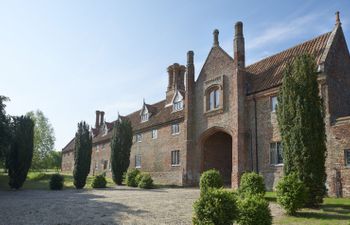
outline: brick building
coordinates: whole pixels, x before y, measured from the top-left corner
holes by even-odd
[[[197,185],[201,172],[211,168],[219,169],[226,182],[234,187],[238,186],[240,175],[245,171],[256,171],[263,175],[268,189],[272,189],[282,175],[283,165],[282,150],[275,112],[278,90],[281,85],[283,69],[295,56],[305,53],[314,55],[318,64],[320,94],[324,101],[328,156],[326,161],[327,175],[327,184],[330,195],[340,194],[350,197],[350,58],[338,13],[337,14],[335,27],[329,32],[250,65],[245,66],[245,48],[242,22],[236,22],[233,44],[234,56],[229,55],[219,46],[218,29],[213,32],[213,45],[195,81],[194,54],[191,50],[187,54],[187,66],[175,64],[168,67],[168,83],[165,99],[154,104],[143,103],[141,109],[126,116],[131,121],[134,134],[130,160],[130,168],[138,168],[151,174],[156,183],[183,185]],[[113,124],[104,120],[104,112],[96,110],[96,123],[93,129],[93,149],[91,167],[91,174],[110,173],[110,142]],[[62,171],[72,171],[74,162],[73,158],[74,138],[63,150]]]

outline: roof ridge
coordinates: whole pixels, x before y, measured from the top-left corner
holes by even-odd
[[[281,54],[285,53],[298,47],[304,45],[322,37],[326,36],[332,33],[332,31],[330,31],[325,33],[324,33],[320,35],[308,40],[293,46],[281,51],[269,56],[262,59],[247,66],[246,67],[246,68],[251,67],[259,63],[260,63],[265,60],[269,59],[278,55]],[[329,38],[330,37],[328,37],[327,42]]]

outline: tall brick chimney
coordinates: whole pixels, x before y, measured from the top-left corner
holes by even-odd
[[[234,47],[234,61],[237,67],[238,66],[240,68],[244,68],[245,66],[245,46],[243,32],[243,23],[239,21],[235,25]]]
[[[105,112],[103,111],[101,111],[100,114],[100,127],[104,122],[104,116]]]
[[[98,128],[100,125],[100,111],[96,110],[96,117],[95,124],[95,128]]]
[[[171,104],[171,101],[177,89],[178,90],[185,90],[184,83],[184,76],[186,71],[186,67],[177,63],[174,63],[174,64],[170,66],[167,68],[168,74],[168,85],[166,95],[166,105]]]
[[[218,47],[219,45],[219,39],[218,38],[219,34],[219,30],[217,29],[216,28],[213,32],[213,40],[214,38],[213,43],[213,47]]]

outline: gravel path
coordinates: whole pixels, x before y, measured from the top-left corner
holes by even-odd
[[[199,190],[191,188],[179,188],[144,190],[126,187],[118,187],[99,190],[78,190],[72,189],[61,191],[29,190],[11,191],[0,191],[0,225],[87,225],[132,224],[191,224],[193,202],[199,197]],[[279,209],[277,205],[273,204],[271,206],[273,216],[278,216]]]
[[[192,204],[199,196],[199,190],[190,188],[168,189],[163,188],[150,190],[143,190],[135,188],[122,187],[99,190],[75,190],[73,189],[61,191],[28,190],[12,191],[0,191],[0,225],[22,224],[31,225],[76,225],[80,224],[84,225],[121,224],[191,224],[192,212]]]

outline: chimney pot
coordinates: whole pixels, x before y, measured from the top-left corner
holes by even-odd
[[[96,117],[95,124],[95,128],[98,128],[100,125],[100,111],[96,110]]]
[[[215,47],[219,46],[219,42],[218,38],[219,34],[219,30],[217,29],[216,28],[213,32],[214,40],[213,46]]]
[[[336,25],[341,25],[340,16],[340,14],[338,10],[335,14],[336,16]]]
[[[243,36],[243,23],[240,21],[238,21],[235,25],[235,36]]]
[[[100,127],[104,122],[104,116],[105,112],[101,111],[100,114]]]

